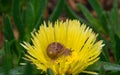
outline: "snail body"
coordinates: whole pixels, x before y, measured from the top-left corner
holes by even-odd
[[[71,51],[63,46],[63,45],[57,42],[52,42],[54,43],[49,44],[47,48],[47,54],[51,59],[55,59],[59,57],[59,56],[66,55],[70,54]]]

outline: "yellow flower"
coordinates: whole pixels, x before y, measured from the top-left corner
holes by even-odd
[[[66,20],[65,22],[61,21],[58,21],[53,24],[49,22],[47,27],[46,23],[45,23],[39,27],[41,28],[37,31],[39,32],[32,33],[32,44],[26,43],[25,41],[22,45],[27,51],[28,54],[25,55],[25,59],[30,61],[37,66],[37,69],[41,69],[46,72],[47,68],[51,68],[53,71],[55,75],[77,74],[82,72],[95,74],[95,72],[84,71],[90,65],[96,62],[99,58],[99,56],[101,52],[101,50],[104,45],[102,40],[98,41],[96,41],[97,34],[94,33],[91,28],[85,26],[87,25],[83,24],[79,24],[81,23],[77,20]]]

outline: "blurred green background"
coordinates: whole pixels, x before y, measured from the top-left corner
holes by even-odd
[[[21,47],[20,43],[24,41],[30,42],[31,35],[29,34],[33,31],[36,31],[43,22],[44,21],[50,21],[54,23],[57,19],[62,20],[64,20],[68,18],[71,19],[77,19],[81,22],[86,24],[92,28],[97,33],[99,33],[98,40],[100,39],[104,40],[105,46],[100,56],[100,61],[99,61],[92,65],[87,68],[88,70],[92,70],[97,72],[101,75],[120,75],[120,25],[120,4],[119,0],[0,0],[0,75],[43,75],[47,74],[40,71],[42,70],[37,70],[36,67],[29,62],[22,59],[26,51]],[[24,63],[24,62],[28,64],[24,66],[19,65],[21,64],[19,63]],[[81,75],[88,75],[86,74],[78,74]],[[53,75],[49,73],[48,71],[48,75]]]

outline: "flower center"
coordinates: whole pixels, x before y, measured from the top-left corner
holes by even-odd
[[[54,43],[49,44],[47,48],[47,54],[51,59],[55,59],[63,55],[67,56],[71,54],[71,50],[64,47],[65,46],[57,42],[52,42]]]

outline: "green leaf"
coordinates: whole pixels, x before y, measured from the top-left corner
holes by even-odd
[[[24,74],[27,75],[33,75],[33,68],[31,64],[30,63],[26,63],[28,64],[26,65]]]
[[[101,39],[104,40],[105,47],[104,47],[100,56],[101,56],[100,59],[100,60],[109,62],[110,61],[109,59],[108,46],[108,45],[106,41],[107,40]]]
[[[26,22],[25,23],[27,31],[28,34],[33,31],[33,29],[35,25],[34,26],[34,22],[35,18],[34,20],[35,16],[34,13],[35,15],[34,10],[31,0],[30,2],[29,0],[26,2],[27,6],[26,4],[26,9],[23,11],[27,11],[25,12],[26,18],[25,17],[26,21],[25,19]]]
[[[67,1],[65,1],[65,10],[67,14],[67,16],[71,19],[78,19],[80,22],[84,23],[89,26],[92,27],[89,22],[84,19],[80,17],[78,17],[78,15],[73,11],[72,10],[67,3]]]
[[[5,53],[4,51],[4,47],[0,49],[0,60],[2,58]]]
[[[24,39],[24,40],[29,41],[30,41],[31,34],[30,36],[30,34],[33,30],[35,26],[35,13],[33,5],[31,1],[32,0],[26,0],[25,4],[27,4],[23,7],[22,18],[22,23],[25,27],[26,36],[25,34]]]
[[[12,68],[10,72],[11,75],[26,75],[24,74],[23,74],[25,69],[24,68],[23,66],[17,66],[19,67]]]
[[[12,58],[11,54],[10,49],[11,42],[5,41],[4,47],[5,53],[5,57],[3,65],[3,69],[4,75],[10,75],[10,70],[12,67]]]
[[[20,67],[17,67],[10,69],[10,74],[7,75],[25,75],[23,73],[24,71],[24,67],[22,66],[18,66]],[[0,67],[0,75],[4,75],[4,72],[1,70],[5,69]]]
[[[88,0],[88,1],[94,10],[95,10],[100,21],[102,26],[102,29],[103,27],[105,31],[108,32],[108,31],[107,24],[108,26],[107,21],[105,15],[105,11],[103,11],[102,7],[100,5],[98,0]]]
[[[115,49],[116,54],[115,55],[117,60],[117,64],[118,62],[120,65],[120,39],[118,35],[115,35],[116,47],[116,51]]]
[[[3,16],[3,25],[4,23],[3,29],[4,35],[5,37],[8,41],[13,40],[15,39],[12,27],[10,20],[8,16]]]
[[[47,74],[50,75],[54,75],[53,71],[51,70],[53,69],[47,68]]]
[[[78,9],[82,11],[82,12],[90,23],[96,27],[94,28],[96,28],[100,31],[105,32],[104,28],[102,27],[100,22],[98,21],[100,20],[95,19],[85,6],[84,6],[81,4],[77,4]]]
[[[58,19],[58,18],[61,14],[63,10],[64,4],[64,0],[58,0],[58,2],[54,10],[50,16],[49,20],[53,22]]]
[[[22,12],[22,17],[21,15],[23,26],[24,24],[24,28],[26,28],[26,17],[27,19],[26,14],[27,14],[26,11],[26,7],[23,7]]]
[[[65,10],[67,14],[66,14],[69,18],[74,19],[79,19],[78,15],[76,14],[74,14],[76,13],[72,11],[72,10],[69,6],[66,0],[65,2]]]
[[[104,69],[102,65],[99,71],[99,75],[105,75]]]
[[[117,71],[111,71],[110,73],[109,71],[107,75],[119,75],[120,73]]]
[[[120,59],[119,60],[120,56],[119,54],[120,50],[119,52],[120,49],[118,45],[119,45],[120,39],[118,35],[114,33],[113,28],[112,30],[113,26],[112,28],[113,23],[110,24],[111,20],[112,21],[110,17],[108,15],[108,19],[109,23],[107,24],[109,24],[108,29],[109,29],[110,41],[110,47],[113,53],[114,59],[115,57],[115,62],[118,63],[119,63]]]
[[[119,34],[120,30],[120,26],[118,20],[119,22],[118,8],[118,0],[114,0],[114,4],[112,10],[109,15],[108,18],[109,18],[109,22],[110,24],[108,28],[109,28],[109,33],[111,40],[110,39],[111,43],[111,46],[110,46],[113,52],[113,54],[115,58],[116,63],[118,63],[120,61],[119,57],[120,59],[119,51],[120,53],[119,49],[120,49],[118,46],[118,45],[120,41],[120,32]]]
[[[120,30],[119,19],[119,13],[118,9],[119,11],[118,6],[118,0],[114,0],[114,4],[109,16],[111,20],[110,22],[112,23],[112,27],[114,31],[119,37],[120,39],[120,32],[119,34]]]
[[[43,16],[45,9],[47,5],[47,0],[33,0],[34,2],[33,1],[34,5],[35,14],[38,14],[36,15],[35,16],[35,22],[36,20],[35,24],[35,28],[38,29],[39,29],[39,27],[43,20]]]
[[[120,71],[120,65],[108,62],[99,61],[95,63],[94,64],[89,66],[87,69],[88,70],[99,71],[101,68],[102,66],[104,69],[104,71]]]
[[[38,30],[40,26],[43,22],[44,20],[43,16],[41,16],[38,21],[36,25],[35,26],[35,30]]]
[[[110,20],[111,21],[109,16],[107,17],[108,23],[108,30],[109,32],[108,33],[110,37],[110,47],[113,53],[113,55],[115,59],[115,61],[117,61],[116,52],[116,45],[115,36],[114,32],[112,28],[112,24],[110,24]]]
[[[112,9],[110,15],[115,25],[117,25],[119,24],[118,19],[119,19],[118,8],[118,0],[114,0],[114,4]],[[115,27],[116,27],[117,26],[115,26]]]
[[[20,0],[13,0],[13,13],[12,11],[14,22],[18,30],[19,34],[19,38],[22,39],[23,39],[25,32],[24,27],[22,23],[22,21],[20,17],[20,9],[19,11],[20,6],[19,3],[20,5]]]
[[[6,40],[11,41],[11,46],[13,49],[12,48],[11,53],[16,53],[14,54],[18,55],[18,52],[16,48],[15,39],[12,27],[10,20],[8,16],[3,16],[3,25],[4,23],[3,29],[4,35]]]

